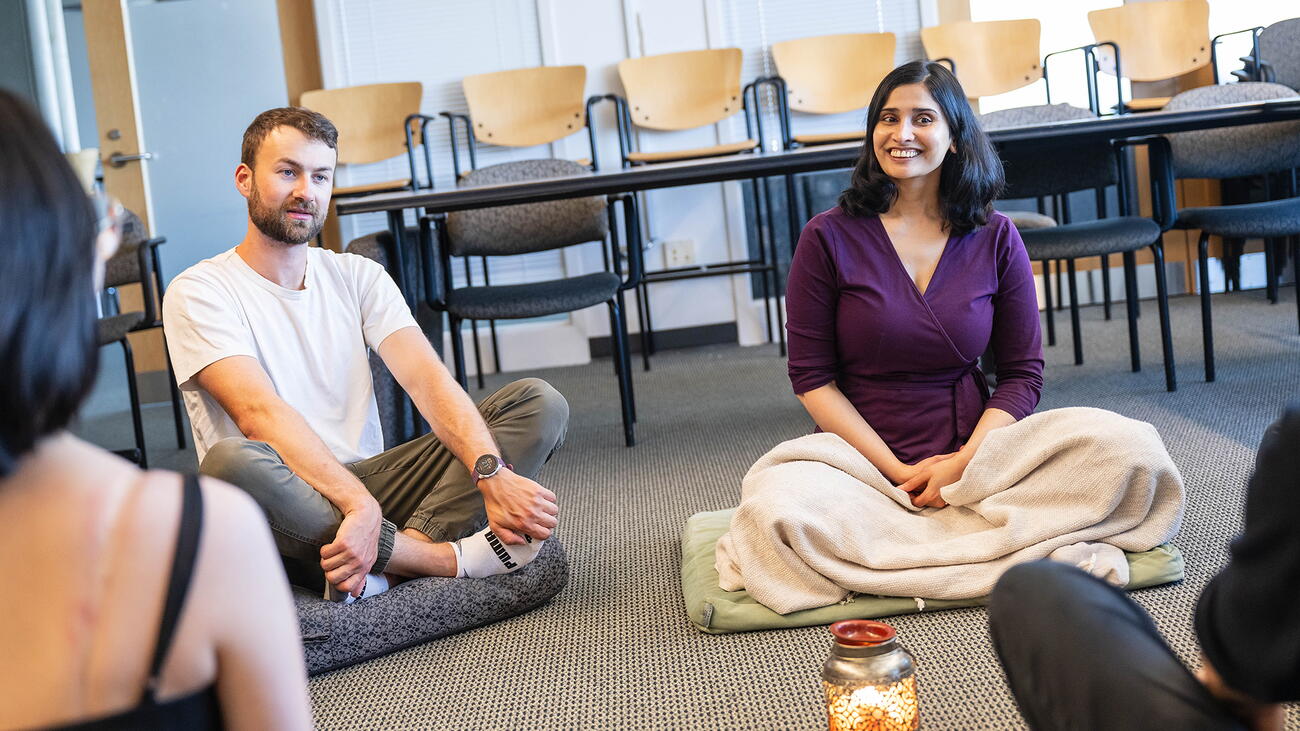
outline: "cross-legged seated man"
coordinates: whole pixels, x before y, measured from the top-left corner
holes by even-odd
[[[323,115],[301,108],[279,108],[260,114],[246,130],[234,184],[249,203],[247,234],[237,246],[182,272],[167,289],[163,311],[168,347],[193,426],[201,471],[241,487],[254,497],[266,512],[291,581],[338,598],[370,596],[400,578],[426,576],[484,576],[512,571],[530,562],[557,524],[556,495],[533,480],[563,439],[569,410],[562,396],[542,380],[526,379],[510,384],[475,406],[446,369],[416,323],[393,281],[380,265],[362,257],[307,246],[324,224],[337,157],[335,128]],[[431,433],[384,452],[367,350],[375,350],[433,429]]]

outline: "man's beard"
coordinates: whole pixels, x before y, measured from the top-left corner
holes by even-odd
[[[315,238],[323,227],[325,215],[319,211],[316,205],[291,197],[278,207],[274,207],[263,200],[254,181],[248,201],[249,216],[256,227],[268,238],[289,245],[297,245],[305,243]],[[286,213],[291,210],[308,212],[313,216],[309,222],[288,217]]]

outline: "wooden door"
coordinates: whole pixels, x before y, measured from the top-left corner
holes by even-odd
[[[149,234],[153,235],[148,159],[130,159],[147,153],[140,119],[127,0],[84,0],[82,7],[97,127],[97,146],[100,152],[105,190],[141,218]],[[137,372],[160,371],[166,368],[161,331],[156,329],[130,335]],[[120,290],[122,311],[142,309],[140,286],[133,285]]]

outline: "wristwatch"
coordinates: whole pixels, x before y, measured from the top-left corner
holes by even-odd
[[[475,461],[473,469],[471,473],[474,479],[475,483],[483,479],[489,478],[497,474],[503,467],[510,468],[511,466],[504,463],[500,457],[492,454],[484,454]]]

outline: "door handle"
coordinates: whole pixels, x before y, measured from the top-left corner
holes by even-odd
[[[147,152],[143,152],[135,154],[123,154],[119,152],[115,152],[110,155],[108,161],[110,166],[114,168],[120,168],[125,166],[129,162],[154,159],[154,154]]]

